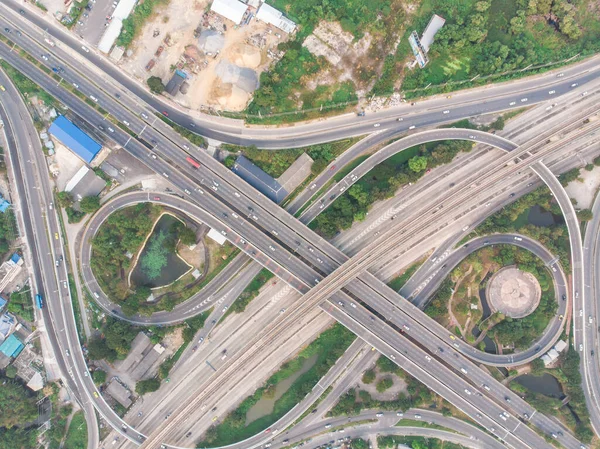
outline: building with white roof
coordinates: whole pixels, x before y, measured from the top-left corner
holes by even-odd
[[[220,245],[223,245],[226,241],[227,240],[225,236],[224,236],[219,232],[214,229],[211,228],[207,234],[207,236],[216,242]]]
[[[244,16],[248,8],[247,5],[237,0],[214,0],[211,6],[211,11],[213,11],[238,25],[242,22]]]
[[[284,16],[282,12],[271,6],[265,3],[263,3],[258,10],[256,16],[257,19],[274,26],[278,28],[286,33],[291,33],[295,30],[296,26],[295,22],[292,21]]]
[[[102,36],[98,45],[98,49],[104,53],[108,54],[121,32],[124,20],[128,18],[136,4],[138,0],[119,0],[119,1],[112,14],[112,20]]]

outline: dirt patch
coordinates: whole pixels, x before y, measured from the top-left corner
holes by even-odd
[[[258,85],[259,75],[281,56],[276,47],[285,38],[285,34],[271,26],[253,19],[247,24],[237,26],[217,14],[208,11],[210,0],[171,0],[167,6],[157,10],[156,14],[149,20],[121,63],[125,70],[144,81],[151,76],[160,77],[166,86],[175,69],[183,70],[188,76],[184,93],[178,92],[172,98],[185,107],[197,110],[208,107],[237,111],[244,109]],[[227,73],[241,70],[242,76],[233,80],[224,75],[221,62],[235,68]],[[254,83],[244,81],[249,77],[253,79]]]
[[[487,289],[487,295],[489,299],[489,304],[493,311],[498,311],[510,318],[522,318],[530,314],[536,309],[539,304],[541,296],[541,289],[539,283],[533,274],[522,271],[514,267],[508,267],[500,270],[490,279]]]
[[[376,374],[375,380],[368,384],[363,383],[361,378],[358,383],[358,388],[367,391],[373,399],[383,401],[392,401],[397,399],[399,392],[407,392],[407,384],[402,378],[392,373],[384,373],[380,372],[379,368],[375,366],[373,369]],[[386,378],[391,378],[394,384],[388,389],[381,393],[377,391],[376,387],[379,382]]]
[[[581,170],[580,178],[584,181],[579,183],[578,181],[572,182],[565,188],[569,196],[577,201],[577,208],[583,209],[591,207],[596,193],[600,187],[600,167],[594,167],[593,171]]]
[[[201,241],[192,249],[188,246],[180,244],[178,246],[177,251],[180,257],[190,265],[202,271],[204,263],[205,253],[206,249],[203,241]]]

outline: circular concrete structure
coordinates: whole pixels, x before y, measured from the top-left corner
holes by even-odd
[[[515,318],[522,318],[530,314],[536,309],[539,304],[541,295],[541,289],[538,280],[530,273],[522,271],[515,267],[506,267],[501,269],[493,275],[488,283],[486,294],[490,307],[493,312],[498,311],[508,317]]]

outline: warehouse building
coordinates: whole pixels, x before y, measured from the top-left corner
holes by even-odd
[[[271,6],[265,3],[263,3],[258,10],[256,16],[257,19],[274,26],[278,28],[286,33],[291,33],[295,30],[296,26],[295,22],[292,21],[284,16],[282,12]]]
[[[443,26],[446,20],[435,13],[431,18],[427,26],[420,39],[416,31],[412,32],[408,39],[410,45],[414,55],[416,63],[422,68],[428,64],[429,60],[427,55],[437,33]]]
[[[237,0],[214,0],[211,6],[211,11],[212,11],[232,21],[237,25],[241,23],[248,8],[247,5]]]
[[[60,115],[52,124],[49,129],[49,133],[61,142],[78,156],[86,163],[90,163],[103,147],[65,117]]]
[[[137,0],[119,0],[117,5],[112,13],[112,19],[109,25],[106,29],[98,45],[98,49],[104,53],[109,53],[110,50],[120,34],[123,26],[123,21],[128,18],[136,4]]]
[[[242,155],[237,158],[232,170],[249,184],[261,192],[271,200],[278,204],[282,202],[289,193],[282,187],[280,183]]]
[[[0,352],[9,358],[18,356],[21,351],[23,350],[24,346],[22,342],[12,333],[0,346]]]
[[[181,87],[187,78],[187,74],[180,70],[175,70],[174,74],[165,87],[165,91],[174,97],[178,93]]]

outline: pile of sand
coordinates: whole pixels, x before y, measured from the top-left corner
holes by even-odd
[[[235,64],[239,66],[256,69],[261,65],[261,53],[258,48],[242,43],[236,43],[228,49],[227,57]]]

